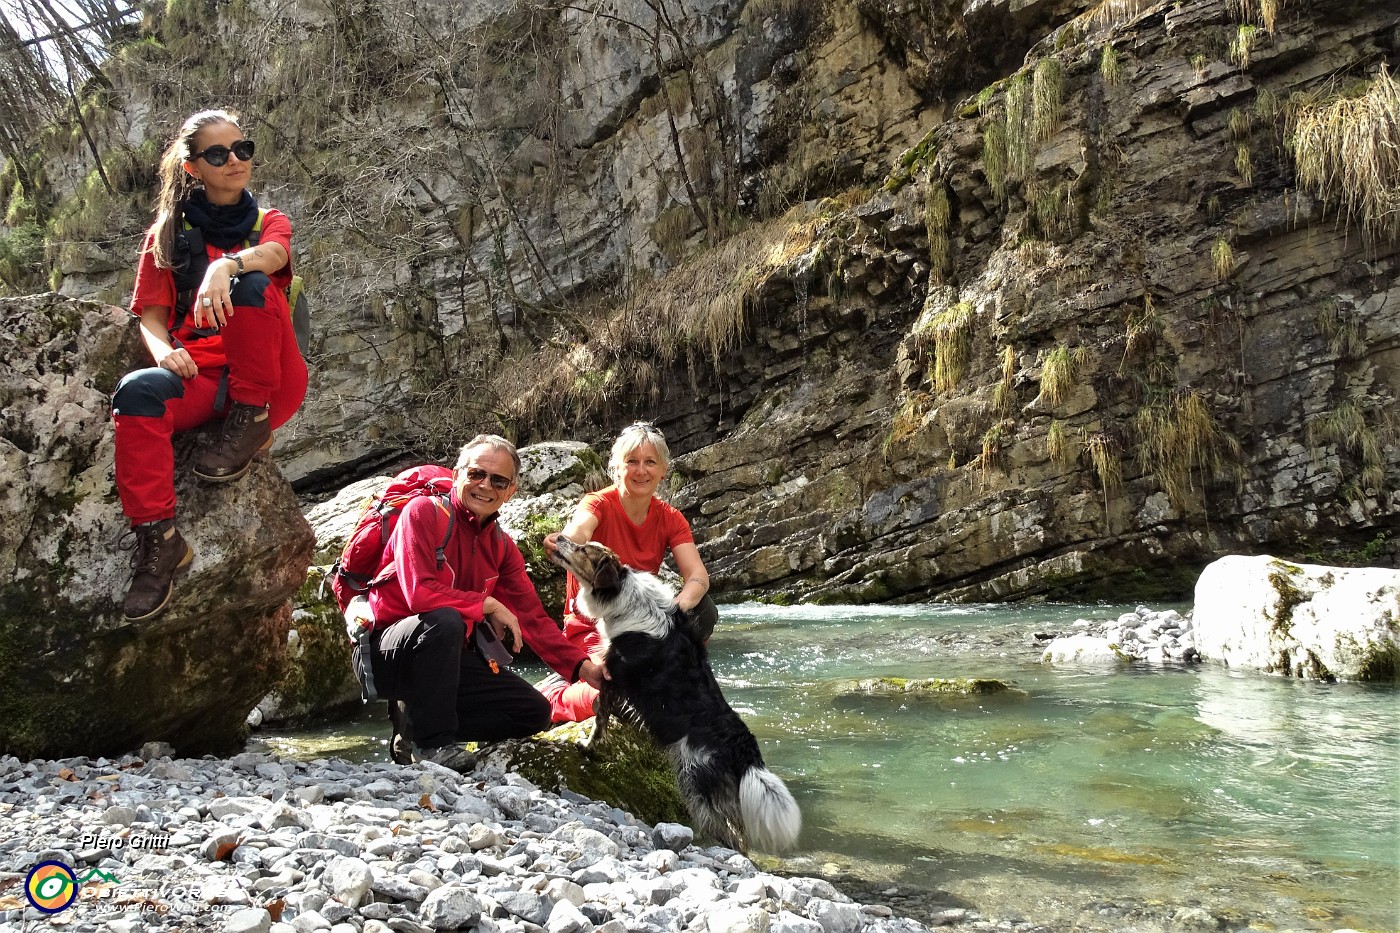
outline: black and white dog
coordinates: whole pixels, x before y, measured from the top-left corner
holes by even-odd
[[[700,830],[745,853],[750,845],[773,854],[793,847],[799,834],[802,815],[783,781],[766,769],[756,738],[725,700],[709,664],[701,635],[693,631],[683,613],[673,611],[673,592],[654,575],[626,568],[609,548],[593,542],[578,545],[560,535],[553,559],[575,575],[580,584],[579,609],[597,622],[606,647],[605,666],[609,675],[600,696],[594,740],[603,733],[609,712],[625,703],[671,759],[680,792]]]

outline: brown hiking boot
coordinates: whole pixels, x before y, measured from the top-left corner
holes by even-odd
[[[132,559],[133,577],[123,603],[123,615],[129,621],[138,621],[153,617],[165,609],[171,597],[173,576],[179,571],[190,565],[194,553],[176,529],[173,518],[134,527],[135,549]]]
[[[193,469],[194,474],[205,481],[223,482],[239,479],[246,474],[255,456],[272,445],[272,431],[269,412],[266,407],[234,403],[224,423],[219,441],[198,452]]]

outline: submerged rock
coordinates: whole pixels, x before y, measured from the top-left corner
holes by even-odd
[[[1197,583],[1195,613],[1197,647],[1205,658],[1229,665],[1311,679],[1372,681],[1395,683],[1400,679],[1400,571],[1380,568],[1340,568],[1293,563],[1267,556],[1229,556],[1208,565]]]
[[[947,678],[908,679],[891,677],[840,682],[836,688],[839,696],[876,696],[897,695],[903,697],[919,697],[980,696],[999,694],[1026,696],[1026,692],[1007,682],[995,679]]]
[[[123,373],[146,363],[133,319],[122,309],[50,295],[0,300],[7,326],[0,336],[0,534],[8,545],[0,551],[0,731],[0,751],[24,756],[112,755],[154,740],[168,741],[184,755],[230,750],[243,740],[245,717],[281,673],[291,610],[287,601],[305,577],[313,540],[290,487],[269,458],[259,458],[244,479],[219,485],[196,482],[186,467],[196,439],[188,435],[176,440],[180,531],[196,552],[192,566],[177,578],[170,608],[154,619],[134,623],[124,620],[119,606],[130,577],[129,556],[117,546],[127,530],[114,487],[109,395]]]

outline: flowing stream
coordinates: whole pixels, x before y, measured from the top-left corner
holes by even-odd
[[[1196,905],[1234,928],[1397,930],[1400,924],[1400,708],[1394,687],[1312,683],[1203,665],[1167,668],[1043,666],[1032,633],[1072,631],[1075,619],[1109,620],[1131,607],[1033,606],[774,607],[750,604],[721,607],[721,623],[710,645],[712,663],[730,701],[757,734],[770,767],[787,781],[805,813],[801,849],[782,866],[795,873],[855,877],[996,917],[1024,917],[1065,929],[1102,905]],[[373,707],[355,721],[292,735],[263,735],[260,740],[284,753],[384,760],[387,724]],[[1015,684],[1017,692],[962,698],[863,697],[841,689],[841,681],[879,676],[1000,678]]]

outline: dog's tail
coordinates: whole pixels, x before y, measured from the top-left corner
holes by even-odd
[[[796,802],[782,780],[762,766],[754,765],[744,774],[740,786],[740,807],[745,831],[750,844],[763,851],[776,854],[792,848],[797,841],[801,826],[801,814]]]

